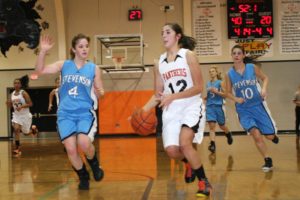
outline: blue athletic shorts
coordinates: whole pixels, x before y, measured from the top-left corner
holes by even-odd
[[[59,134],[62,141],[71,136],[75,134],[77,134],[81,133],[87,135],[88,135],[92,142],[94,140],[94,136],[97,130],[97,120],[96,115],[94,110],[90,110],[92,111],[77,112],[69,113],[71,112],[62,111],[58,111],[57,125]]]
[[[225,114],[223,108],[223,106],[221,105],[207,105],[206,108],[206,121],[209,122],[216,122],[221,126],[225,124]]]
[[[241,126],[249,133],[252,128],[256,128],[259,129],[262,134],[267,135],[271,135],[277,133],[277,129],[274,121],[271,116],[270,112],[265,101],[263,103],[247,108],[236,108]]]

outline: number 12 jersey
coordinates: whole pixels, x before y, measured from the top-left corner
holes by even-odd
[[[193,82],[190,69],[188,63],[187,64],[186,54],[188,50],[189,49],[180,48],[174,60],[169,62],[167,59],[167,54],[166,52],[160,56],[159,65],[159,71],[162,79],[164,83],[164,94],[169,94],[181,92],[190,88],[193,86]]]

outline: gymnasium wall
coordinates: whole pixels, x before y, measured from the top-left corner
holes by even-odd
[[[144,42],[149,46],[144,49],[145,59],[145,63],[150,64],[163,52],[161,41],[161,29],[163,24],[168,21],[177,22],[182,25],[186,23],[186,28],[190,28],[186,22],[191,21],[191,18],[186,18],[187,14],[183,15],[183,11],[188,0],[159,0],[143,1],[121,0],[90,0],[86,1],[78,0],[57,0],[53,1],[39,0],[40,3],[45,6],[46,11],[41,13],[43,19],[47,19],[51,27],[43,32],[51,35],[56,41],[59,35],[63,35],[61,29],[57,28],[56,12],[54,2],[61,2],[64,7],[63,19],[65,23],[65,43],[67,47],[67,52],[70,47],[70,41],[73,36],[80,32],[90,35],[93,42],[93,35],[100,34],[143,33],[144,37]],[[263,69],[270,79],[270,83],[268,93],[268,100],[269,106],[280,130],[289,130],[294,129],[294,107],[291,101],[294,92],[300,83],[299,79],[300,71],[300,63],[295,61],[291,62],[286,61],[284,62],[267,62],[263,63]],[[12,47],[6,58],[0,55],[0,106],[1,117],[0,137],[8,137],[7,129],[8,125],[7,110],[5,106],[5,102],[7,98],[6,88],[11,87],[14,78],[30,73],[35,63],[36,55],[34,55],[32,50],[25,48],[24,52],[19,52],[17,47]],[[153,77],[152,68],[149,68],[150,72],[130,74],[102,74],[106,91],[152,90],[153,86]],[[127,12],[132,6],[133,2],[143,9],[143,22],[129,22],[127,19]],[[227,101],[227,115],[231,129],[235,131],[241,130],[234,111],[234,107],[232,102]],[[55,75],[51,76],[44,76],[35,81],[31,81],[30,86],[52,86]],[[47,62],[49,63],[59,59],[58,45],[56,44],[47,57]],[[175,10],[166,13],[160,10],[161,5],[174,5]],[[208,73],[209,65],[203,64],[201,66],[205,82],[208,80]],[[216,64],[226,73],[231,64]],[[93,43],[92,41],[90,59],[94,61],[93,54]],[[18,71],[8,71],[8,69],[23,69]]]

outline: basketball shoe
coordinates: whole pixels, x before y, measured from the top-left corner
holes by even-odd
[[[215,153],[216,149],[216,146],[214,141],[211,141],[209,146],[208,149],[211,153]]]
[[[190,183],[194,182],[196,176],[193,169],[191,167],[189,163],[185,163],[185,169],[186,167],[185,174],[185,181],[186,183]]]
[[[207,197],[211,194],[212,188],[211,184],[210,184],[206,178],[202,178],[204,179],[199,180],[198,185],[198,190],[196,194],[197,197]]]
[[[265,158],[265,163],[262,167],[262,169],[264,172],[268,172],[272,170],[273,167],[272,160],[270,157],[266,157],[268,158]]]

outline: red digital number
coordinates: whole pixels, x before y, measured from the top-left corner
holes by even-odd
[[[249,10],[251,6],[247,4],[242,4],[240,5],[239,6],[239,12],[241,13],[245,12],[249,12]]]
[[[262,16],[260,22],[260,24],[266,24],[270,25],[272,21],[272,16]]]
[[[137,19],[141,19],[141,11],[139,10],[136,11],[137,15]]]
[[[266,30],[270,35],[273,35],[273,28],[271,27],[267,27]]]
[[[257,12],[257,4],[254,4],[253,9],[254,12]]]
[[[141,10],[131,10],[129,15],[129,19],[132,20],[141,19],[142,18],[142,14]]]
[[[242,17],[232,17],[231,20],[235,25],[241,25],[242,23]]]
[[[241,31],[240,28],[234,28],[234,31],[238,37],[239,36],[241,35]]]
[[[260,27],[256,27],[255,30],[255,32],[259,34],[260,35],[262,35],[262,28]]]
[[[243,31],[243,35],[247,35],[250,36],[251,34],[251,28],[244,28]]]

